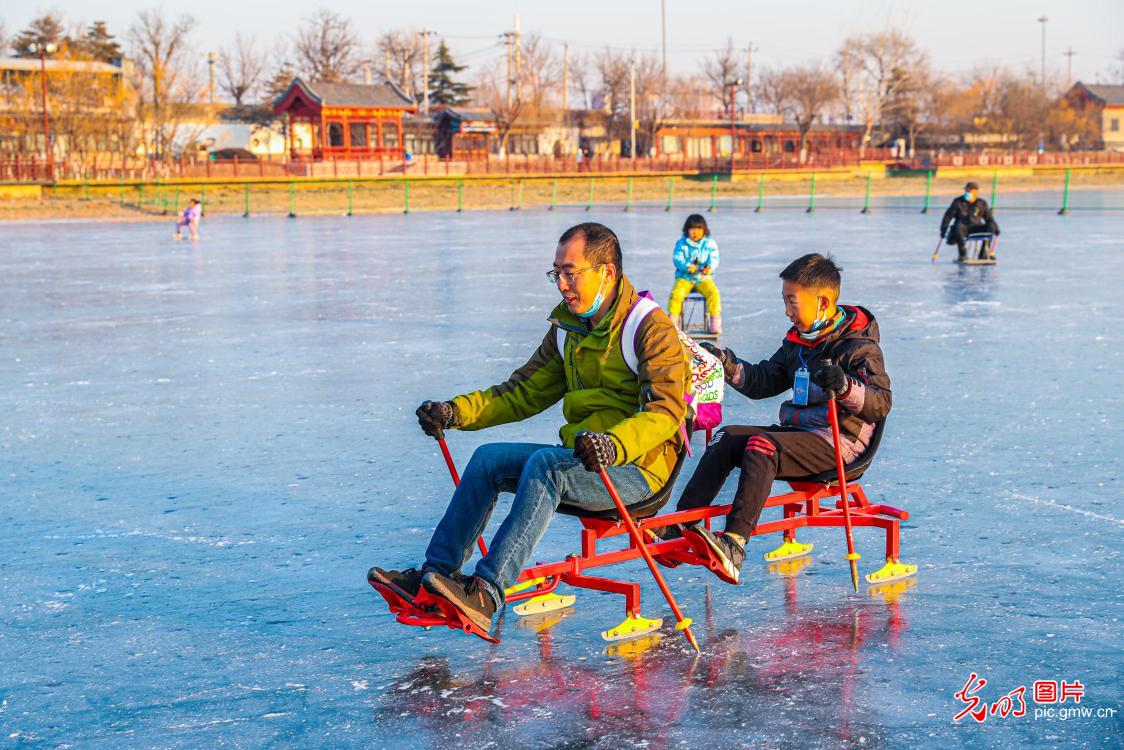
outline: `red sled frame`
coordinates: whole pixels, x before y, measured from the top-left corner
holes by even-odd
[[[559,562],[539,563],[524,569],[514,585],[506,589],[506,604],[515,606],[516,614],[531,614],[569,607],[575,598],[555,594],[560,585],[624,595],[626,617],[620,624],[601,633],[605,640],[612,641],[641,636],[660,628],[663,619],[647,619],[640,614],[641,594],[640,583],[588,574],[593,569],[641,559],[643,554],[621,520],[577,516],[581,522],[580,551]],[[763,555],[767,563],[808,555],[814,546],[796,541],[799,528],[844,528],[844,500],[832,471],[831,477],[820,481],[790,481],[791,492],[769,497],[763,508],[781,508],[780,519],[759,522],[752,536],[781,533],[784,539],[779,547]],[[885,504],[872,504],[862,486],[850,478],[854,467],[857,480],[873,459],[883,426],[880,422],[875,438],[862,458],[846,468],[848,508],[851,526],[881,528],[885,536],[884,566],[864,577],[869,584],[880,584],[914,575],[918,567],[900,562],[900,523],[910,518],[908,511]],[[444,625],[497,643],[499,641],[464,618],[450,603],[423,590],[416,600],[408,602],[389,589],[373,583],[401,624],[428,627]],[[694,549],[684,537],[645,544],[648,552],[664,563],[700,565],[716,572],[721,565],[707,549]],[[709,507],[633,519],[644,538],[651,538],[647,532],[679,524],[701,523],[710,529],[714,519],[727,515],[731,505],[717,505]],[[599,542],[624,535],[629,543],[622,548],[598,550]],[[453,474],[451,457],[445,456]]]

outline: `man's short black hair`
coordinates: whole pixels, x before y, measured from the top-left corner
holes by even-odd
[[[979,186],[976,182],[972,181],[973,182],[968,182],[965,186],[965,191],[979,190]]]
[[[619,272],[623,273],[623,259],[619,241],[614,232],[602,224],[593,222],[586,222],[574,226],[564,232],[558,241],[558,245],[564,245],[579,236],[585,240],[585,256],[594,265],[614,264]]]
[[[779,275],[782,280],[789,281],[807,289],[815,290],[822,289],[831,289],[838,295],[841,285],[841,269],[830,256],[826,257],[818,253],[811,253],[803,256],[790,263]]]
[[[683,225],[682,234],[687,235],[689,230],[696,227],[704,229],[704,236],[710,236],[709,228],[705,219],[701,214],[690,214]]]

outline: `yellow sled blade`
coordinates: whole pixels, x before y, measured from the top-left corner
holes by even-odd
[[[559,595],[551,593],[535,597],[515,606],[513,610],[518,616],[525,616],[555,611],[572,606],[576,600],[576,595]]]
[[[807,555],[812,551],[814,545],[801,543],[794,540],[785,540],[780,546],[771,551],[764,553],[764,560],[768,562],[773,562],[800,557]]]
[[[917,565],[905,564],[887,558],[886,562],[883,567],[873,573],[866,575],[865,579],[868,583],[879,584],[902,579],[916,574],[918,569]]]
[[[662,618],[650,619],[640,616],[634,617],[630,615],[616,627],[606,631],[602,631],[601,636],[605,641],[619,641],[638,637],[656,631],[662,624]]]

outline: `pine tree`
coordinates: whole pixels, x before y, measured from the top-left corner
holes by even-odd
[[[120,60],[123,56],[121,48],[113,35],[109,33],[105,21],[95,21],[87,30],[85,35],[80,42],[81,49],[93,59],[101,62],[114,63]]]
[[[273,75],[265,83],[262,88],[263,98],[263,103],[267,106],[272,107],[276,99],[286,92],[296,76],[293,69],[282,64]]]
[[[456,64],[446,43],[442,40],[438,46],[436,59],[429,73],[430,104],[434,105],[457,106],[467,103],[472,87],[460,82],[453,80],[452,76],[465,70],[467,66]]]
[[[60,46],[66,41],[62,17],[56,12],[50,12],[32,21],[27,28],[20,32],[13,42],[12,47],[17,57],[37,57],[39,53],[32,53],[29,48],[32,43],[40,45],[53,44]]]

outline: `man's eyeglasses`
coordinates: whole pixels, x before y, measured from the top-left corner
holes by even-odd
[[[545,273],[551,284],[557,285],[560,279],[565,281],[568,285],[572,285],[576,280],[579,275],[589,270],[600,268],[604,264],[597,264],[571,272],[553,270]]]

